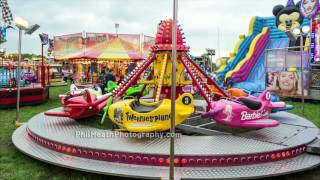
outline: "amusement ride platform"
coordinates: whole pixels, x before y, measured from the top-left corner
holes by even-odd
[[[175,140],[175,175],[177,179],[223,179],[254,178],[281,175],[301,171],[315,167],[320,164],[320,156],[307,153],[307,146],[317,138],[318,128],[311,122],[301,117],[285,112],[273,113],[271,118],[280,121],[282,125],[272,128],[254,129],[238,132],[226,132],[214,130],[215,125],[201,126],[207,130],[201,135],[201,128],[197,133],[191,132],[187,135],[183,132],[188,130],[187,126],[195,128],[208,123],[208,119],[201,119],[194,116],[187,119],[185,123],[180,126],[182,135]],[[155,179],[168,178],[169,170],[168,163],[170,138],[133,137],[128,137],[123,133],[110,130],[98,129],[82,125],[70,118],[54,117],[48,117],[42,113],[33,117],[24,125],[16,130],[12,137],[13,142],[18,149],[28,155],[42,161],[59,166],[83,171],[116,176]],[[217,133],[213,135],[204,135],[211,130]]]

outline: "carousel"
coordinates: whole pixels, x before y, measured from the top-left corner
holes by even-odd
[[[14,132],[12,139],[15,146],[24,153],[41,161],[63,167],[83,171],[116,176],[139,178],[168,178],[169,167],[169,154],[170,134],[166,133],[169,128],[167,124],[171,119],[168,106],[172,75],[169,70],[171,68],[172,32],[173,22],[169,19],[160,22],[155,43],[152,47],[152,52],[148,58],[131,72],[112,92],[99,96],[85,90],[75,95],[62,99],[62,108],[53,109],[47,112],[38,114]],[[317,141],[318,129],[314,124],[304,118],[285,112],[287,105],[282,102],[271,102],[269,91],[263,93],[257,98],[238,91],[242,90],[227,91],[219,88],[215,83],[188,55],[188,47],[184,44],[182,30],[179,25],[177,36],[177,69],[176,73],[177,91],[176,108],[176,128],[180,136],[176,137],[175,156],[174,162],[175,168],[175,178],[180,179],[228,179],[257,178],[281,175],[310,169],[320,164],[320,156],[308,153],[314,151],[311,143]],[[104,117],[114,124],[113,128],[99,129],[80,124],[77,120],[86,117],[92,117],[104,112]],[[138,96],[127,99],[122,98],[128,88],[138,83],[151,87],[150,96]],[[143,75],[149,66],[152,70]],[[196,94],[203,98],[195,98]]]

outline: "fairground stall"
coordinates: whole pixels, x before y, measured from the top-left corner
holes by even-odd
[[[24,59],[21,63],[20,75],[21,79],[16,79],[17,75],[17,56],[6,56],[1,58],[0,75],[0,108],[6,108],[15,107],[17,99],[17,83],[21,84],[20,85],[20,105],[28,105],[39,104],[45,102],[49,97],[49,90],[47,86],[49,81],[48,72],[49,66],[44,66],[45,74],[41,74],[41,65],[35,61],[26,59]],[[45,76],[45,79],[40,77]],[[42,78],[44,80],[42,83]]]
[[[51,65],[50,63],[49,75],[50,79],[49,80],[49,86],[58,86],[67,85],[67,83],[63,81],[62,73],[62,69],[63,67],[62,63],[52,63]]]
[[[310,91],[312,95],[313,96],[317,96],[319,100],[320,98],[320,16],[319,7],[318,7],[315,18],[312,21],[312,25],[311,44],[311,57],[310,64],[311,68],[310,87]]]
[[[318,29],[320,20],[318,20],[320,16],[307,15],[305,9],[313,9],[311,8],[304,8],[306,4],[304,2],[300,9],[293,0],[288,0],[286,4],[275,5],[272,11],[274,17],[265,17],[253,16],[250,22],[249,29],[247,35],[239,35],[239,40],[236,42],[234,50],[228,58],[220,58],[220,68],[216,70],[214,78],[221,87],[227,88],[231,87],[244,89],[252,94],[258,94],[267,88],[273,92],[273,94],[283,97],[301,98],[302,97],[310,99],[320,99],[319,78],[319,73],[320,49],[317,40],[320,40]],[[295,20],[288,19],[288,25],[279,18],[282,17],[289,17],[292,12],[298,16]]]
[[[142,60],[149,54],[149,50],[155,38],[138,34],[118,34],[96,33],[91,33],[78,33],[54,37],[54,57],[57,62],[62,62],[63,65],[62,70],[62,76],[66,79],[71,77],[74,82],[79,85],[91,84],[96,83],[101,72],[107,70],[113,73],[117,80],[125,76],[127,68],[132,64],[135,64]]]
[[[308,19],[307,23],[301,25],[300,29],[294,29],[291,33],[295,34],[294,30],[298,31],[296,39],[289,38],[290,42],[295,41],[295,44],[290,43],[290,47],[284,48],[270,49],[266,50],[267,80],[267,85],[270,90],[276,91],[283,97],[301,97],[302,95],[306,98],[320,100],[320,49],[319,45],[320,41],[320,16],[318,3],[314,4],[314,8],[306,8],[308,5],[306,1],[299,9],[305,20]]]

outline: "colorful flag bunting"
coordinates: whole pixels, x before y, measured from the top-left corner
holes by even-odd
[[[2,9],[2,16],[3,20],[6,24],[7,25],[11,25],[13,20],[13,17],[7,1],[8,0],[0,0],[0,6]]]

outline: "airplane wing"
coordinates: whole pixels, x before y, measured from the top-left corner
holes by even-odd
[[[269,119],[261,119],[259,120],[242,121],[241,123],[241,126],[249,128],[249,127],[260,128],[258,127],[262,128],[269,127],[274,127],[279,125],[279,122],[275,120]]]

